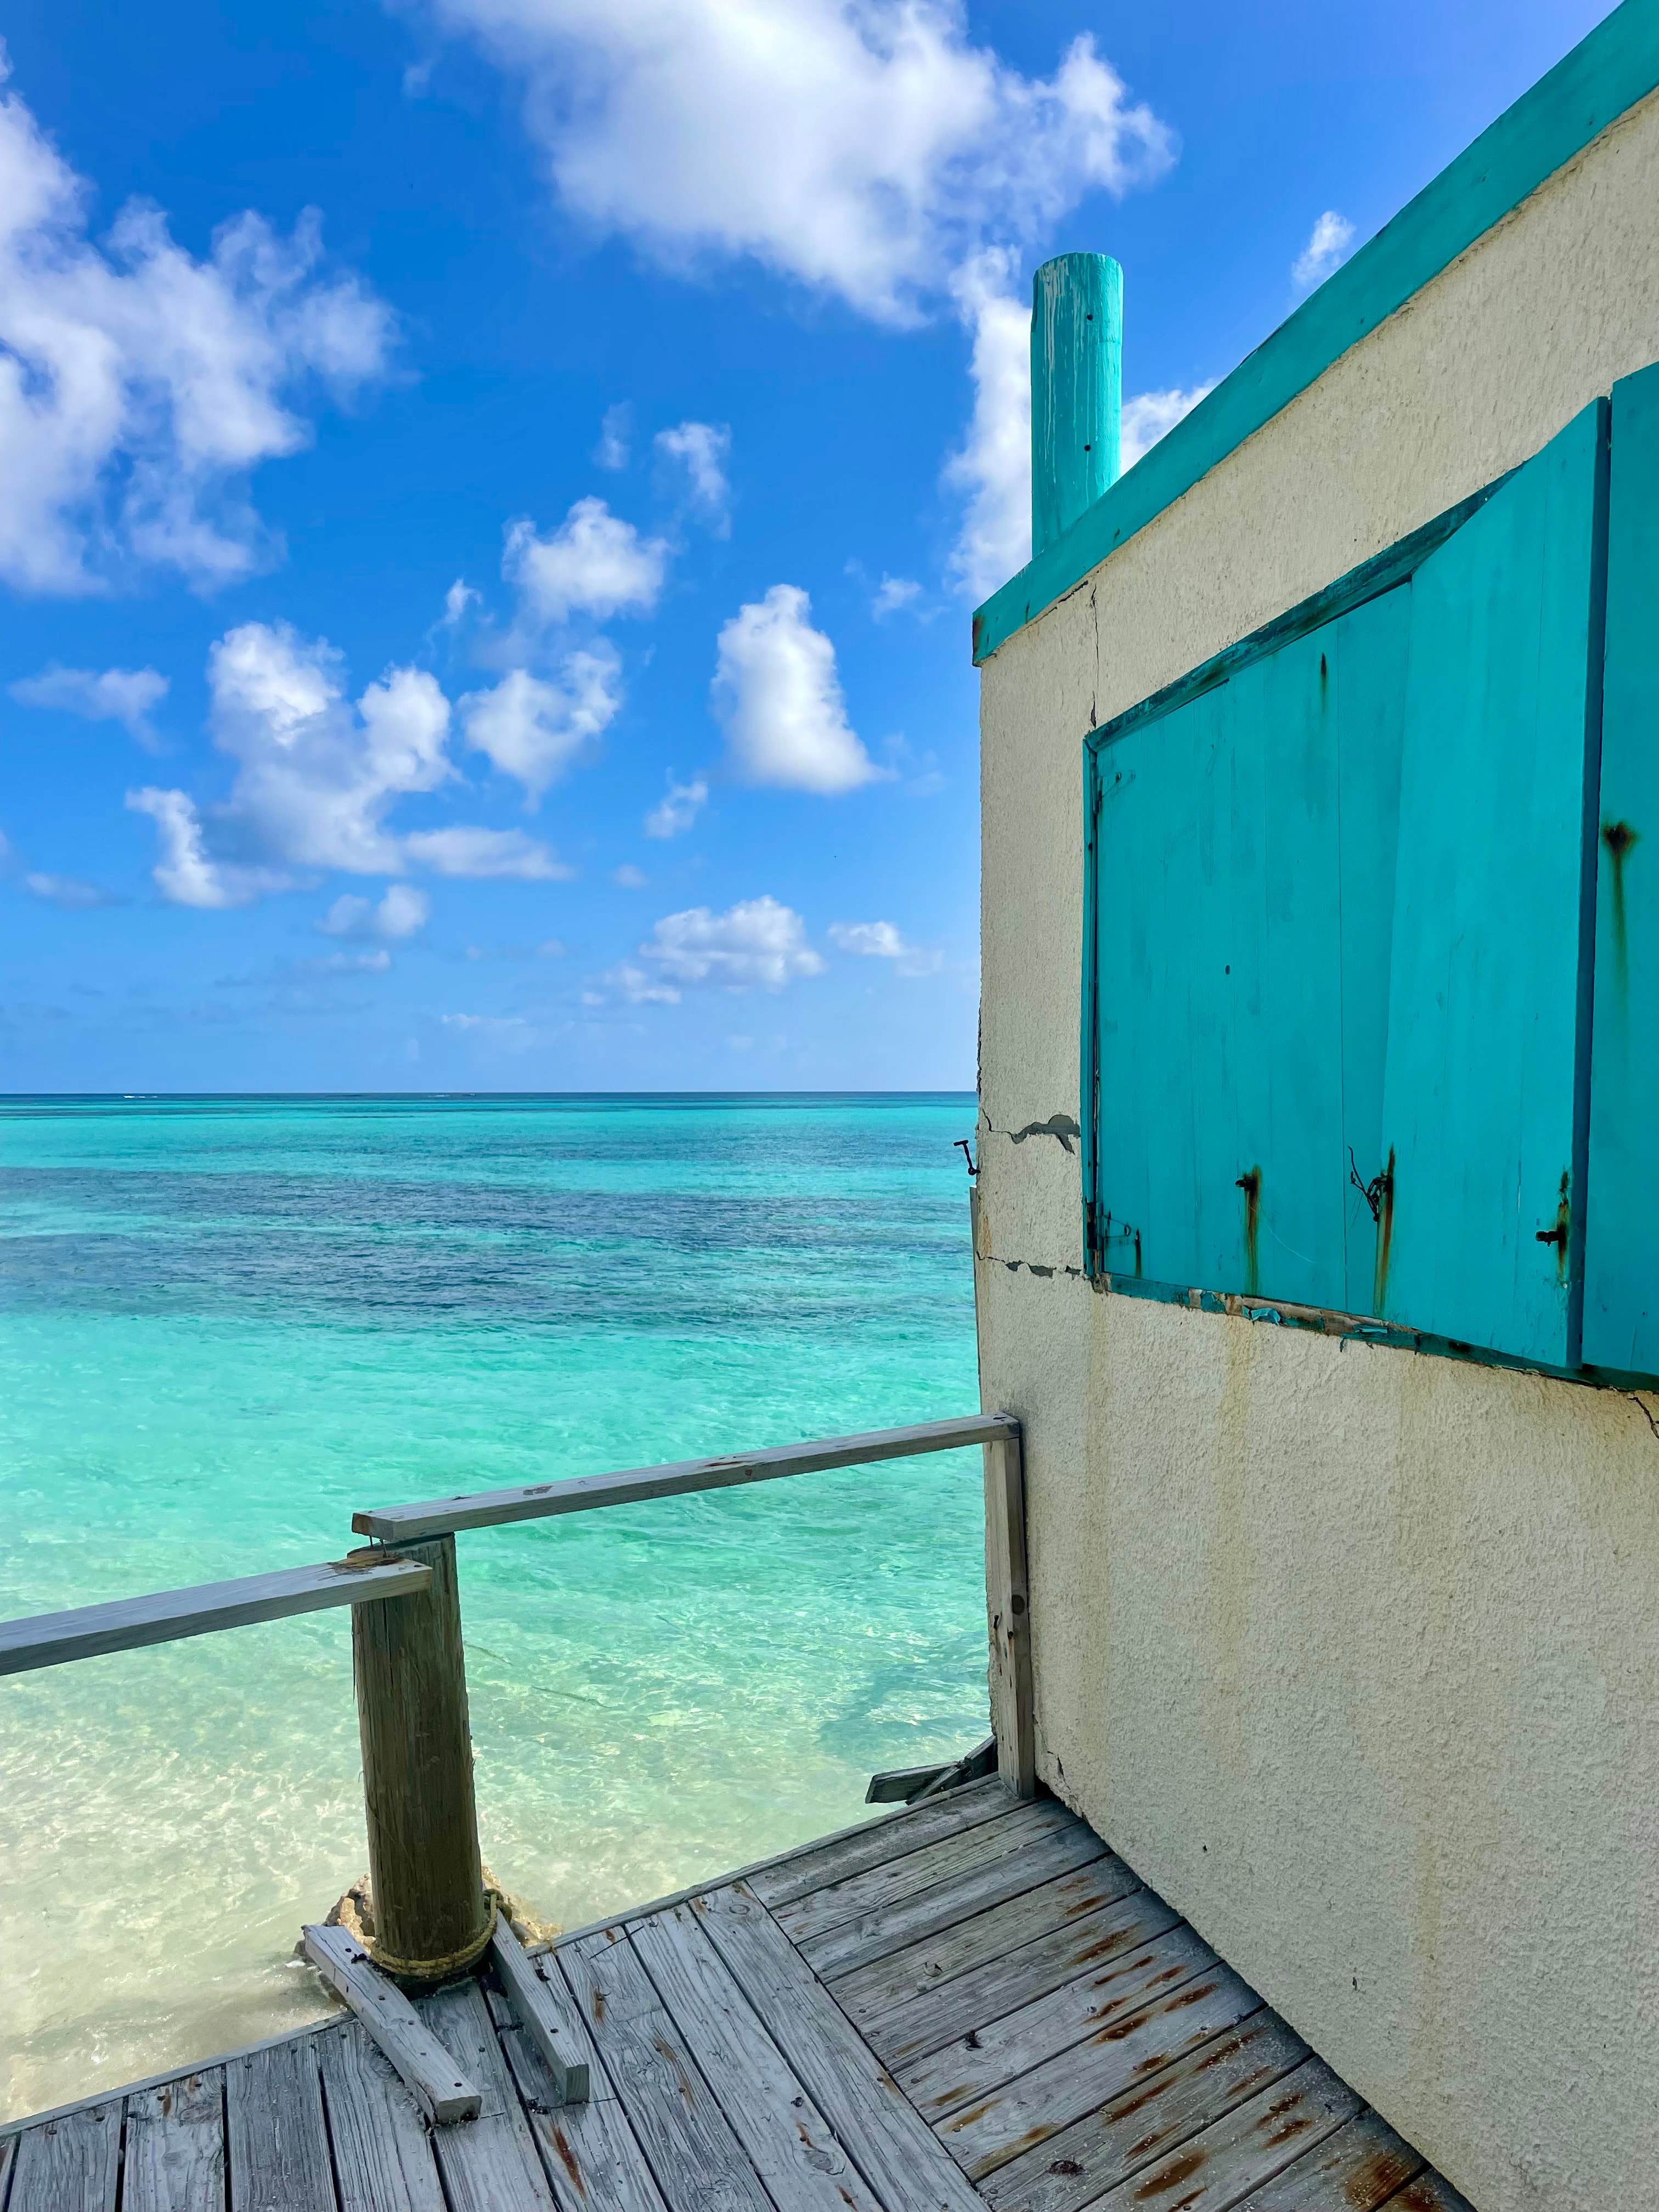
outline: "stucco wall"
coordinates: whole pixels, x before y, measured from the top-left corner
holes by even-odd
[[[1090,728],[1308,595],[1540,447],[1593,396],[1659,356],[1659,96],[1636,109],[1046,615],[1005,644],[983,667],[984,856],[979,1291],[984,1397],[1024,1417],[1041,1771],[1485,2212],[1659,2206],[1659,1444],[1650,1413],[1629,1396],[1095,1292],[1083,1279],[1076,1146],[1038,1125],[1077,1114],[1083,736]]]

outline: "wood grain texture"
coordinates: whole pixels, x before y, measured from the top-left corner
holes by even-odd
[[[6,2212],[115,2212],[120,2163],[121,2105],[118,2100],[27,2130],[17,2139]]]
[[[630,1942],[619,1932],[610,1931],[553,1954],[602,2051],[607,2071],[670,2206],[720,2208],[720,2212],[769,2212],[771,2200],[719,2102],[691,2055],[683,2032],[668,2014]]]
[[[1260,2009],[1261,1999],[1235,1975],[1224,1969],[1195,1978],[1125,2021],[1117,2021],[939,2124],[939,2138],[969,2174],[977,2180],[1193,2049]]]
[[[364,1948],[343,1927],[307,1924],[301,1933],[307,1958],[358,2016],[367,2032],[410,2090],[428,2118],[442,2125],[476,2117],[482,2101],[480,2090],[457,2066],[447,2050],[430,2033],[402,1990],[376,1967]]]
[[[1385,2204],[1398,2204],[1398,2192],[1423,2168],[1424,2161],[1375,2112],[1369,2112],[1353,2118],[1313,2148],[1299,2151],[1293,2163],[1242,2200],[1218,2198],[1216,2202],[1239,2203],[1239,2212],[1377,2212]]]
[[[455,1984],[416,2001],[422,2019],[481,2090],[483,2103],[477,2118],[459,2125],[434,2130],[430,2140],[441,2170],[449,2212],[549,2212],[554,2203],[537,2147],[508,2072],[482,1993],[476,1981]]]
[[[964,1974],[981,1968],[993,1972],[1000,1962],[1050,1936],[1063,1947],[1069,1931],[1140,1891],[1133,1872],[1109,1851],[1101,1858],[836,1979],[831,1985],[837,2002],[882,2046],[898,2015],[913,2002],[922,2006]],[[1081,1959],[1067,1963],[1062,1980],[1089,1962]]]
[[[793,2212],[884,2212],[843,2146],[773,2041],[689,1905],[635,1925],[629,1940],[704,2078],[715,2086],[726,2118],[775,2203]]]
[[[885,2070],[763,1905],[739,1884],[695,1900],[692,1908],[756,2012],[840,2141],[853,2151],[866,2180],[890,2212],[981,2212],[980,2201]]]
[[[872,1820],[851,1832],[767,1866],[753,1869],[741,1877],[768,1907],[774,1910],[806,1894],[1009,1813],[1016,1803],[997,1778],[988,1778],[927,1805]]]
[[[491,1956],[498,1977],[518,2022],[542,2055],[558,2104],[581,2104],[590,2096],[590,2069],[586,2057],[579,2054],[546,1982],[538,1974],[506,1917],[498,1916],[492,1940]]]
[[[213,2067],[159,2087],[137,2092],[127,2097],[121,2202],[124,2212],[223,2212],[226,2197],[225,2075],[222,2067]]]
[[[1388,2201],[1389,2212],[1475,2212],[1475,2209],[1437,2172],[1426,2169]]]
[[[370,1564],[342,1560],[124,1599],[63,1612],[0,1622],[0,1674],[18,1673],[344,1605],[412,1595],[425,1588],[428,1577],[416,1567],[401,1563]]]
[[[1073,252],[1046,260],[1035,272],[1030,341],[1033,554],[1041,554],[1107,491],[1120,474],[1122,270],[1118,262],[1102,253]]]
[[[1317,2057],[1310,2057],[1297,2069],[1256,2094],[1142,2172],[1121,2184],[1101,2200],[1101,2212],[1126,2212],[1127,2208],[1181,2198],[1184,2212],[1227,2212],[1291,2165],[1363,2111],[1362,2102]],[[1407,2179],[1417,2162],[1414,2159],[1396,2172],[1396,2180]]]
[[[1291,2073],[1310,2056],[1306,2046],[1277,2015],[1264,2007],[1236,2027],[1194,2050],[981,2179],[979,2193],[998,2212],[1079,2212],[1131,2174],[1137,2173],[1267,2085]]]
[[[377,1948],[391,1958],[410,1961],[458,1957],[480,1941],[488,1924],[478,1841],[455,1545],[451,1536],[410,1547],[409,1555],[430,1571],[428,1589],[397,1604],[362,1604],[353,1615],[353,1649]]]
[[[1000,1862],[1023,1851],[1038,1838],[1084,1826],[1067,1808],[1051,1800],[1040,1804],[1012,1806],[1003,1818],[941,1837],[860,1871],[841,1877],[785,1902],[772,1902],[769,1907],[794,1942],[805,1942],[860,1916],[933,1887],[963,1872]]]
[[[1019,1800],[1032,1800],[1036,1794],[1036,1738],[1023,1451],[1021,1435],[1014,1432],[985,1446],[983,1471],[989,1698],[1000,1780]]]
[[[355,2022],[318,2041],[318,2057],[341,2212],[446,2212],[428,2125],[417,2101],[362,2023]]]
[[[863,2024],[867,2039],[889,2064],[897,2069],[1018,2009],[1085,1973],[1099,1972],[1176,1925],[1178,1916],[1153,1893],[1141,1889],[1099,1911],[1086,1914],[1018,1950],[985,1957],[983,1963]],[[843,2002],[841,1985],[833,1993]]]
[[[597,2055],[587,2044],[574,1999],[562,1978],[556,1974],[556,1997],[574,2048],[589,2048],[590,2096],[584,2104],[564,2106],[542,2055],[515,2021],[497,2027],[500,2045],[562,2212],[665,2212],[663,2198],[628,2119]]]
[[[1029,1884],[1039,1882],[1103,1856],[1106,1847],[1081,1823],[1038,1835],[1009,1852],[969,1866],[958,1874],[860,1915],[802,1943],[803,1954],[824,1978],[849,1971],[893,1948],[907,1944],[1020,1893]]]
[[[333,2212],[336,2203],[320,2091],[318,2055],[313,2038],[268,2046],[231,2062],[226,2069],[227,2120],[230,2212]]]
[[[554,1516],[975,1445],[1002,1437],[1018,1424],[994,1413],[763,1449],[751,1453],[599,1474],[406,1505],[359,1510],[351,1518],[354,1531],[402,1544],[430,1535]]]
[[[936,2122],[1060,2052],[1133,2014],[1218,1964],[1214,1953],[1185,1923],[1007,2013],[982,2021],[946,2045],[894,2071],[901,2087],[929,2122]]]

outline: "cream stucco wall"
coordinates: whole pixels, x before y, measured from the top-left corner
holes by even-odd
[[[1659,357],[1659,95],[1628,115],[1045,616],[1005,643],[982,670],[984,854],[979,1287],[984,1397],[1025,1419],[1040,1771],[1485,2212],[1659,2207],[1659,1401],[1096,1292],[1083,1279],[1076,1146],[1039,1124],[1077,1114],[1081,900],[1081,740],[1089,729],[1333,580],[1532,453],[1613,380]]]

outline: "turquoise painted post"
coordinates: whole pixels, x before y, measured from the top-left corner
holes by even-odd
[[[1121,389],[1122,272],[1117,261],[1099,253],[1070,253],[1047,261],[1036,270],[1031,335],[1033,556],[1042,553],[1112,485],[1120,473],[1120,426]]]

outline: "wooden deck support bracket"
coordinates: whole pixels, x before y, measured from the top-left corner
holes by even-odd
[[[360,1604],[353,1616],[354,1667],[358,1699],[374,1933],[373,1956],[387,1971],[417,1983],[453,1978],[475,1963],[488,1946],[495,1910],[484,1893],[477,1831],[454,1540],[446,1535],[400,1547],[398,1556],[430,1569],[430,1585],[420,1595],[393,1604]]]
[[[587,2103],[591,2088],[588,2063],[573,2057],[568,2033],[562,2037],[559,2018],[547,1987],[507,1919],[498,1916],[491,1940],[491,1957],[514,2014],[546,2063],[552,2078],[557,2103],[567,2106]]]
[[[476,2118],[482,2107],[482,2093],[425,2024],[403,1992],[380,1972],[360,1943],[342,1926],[307,1924],[302,1932],[307,1955],[325,1981],[343,1996],[434,2124],[444,2124]]]
[[[1034,1699],[1030,1645],[1022,1440],[1018,1423],[1009,1423],[1006,1433],[984,1446],[987,1591],[990,1699],[999,1773],[1006,1787],[1020,1798],[1032,1798],[1036,1792]]]

